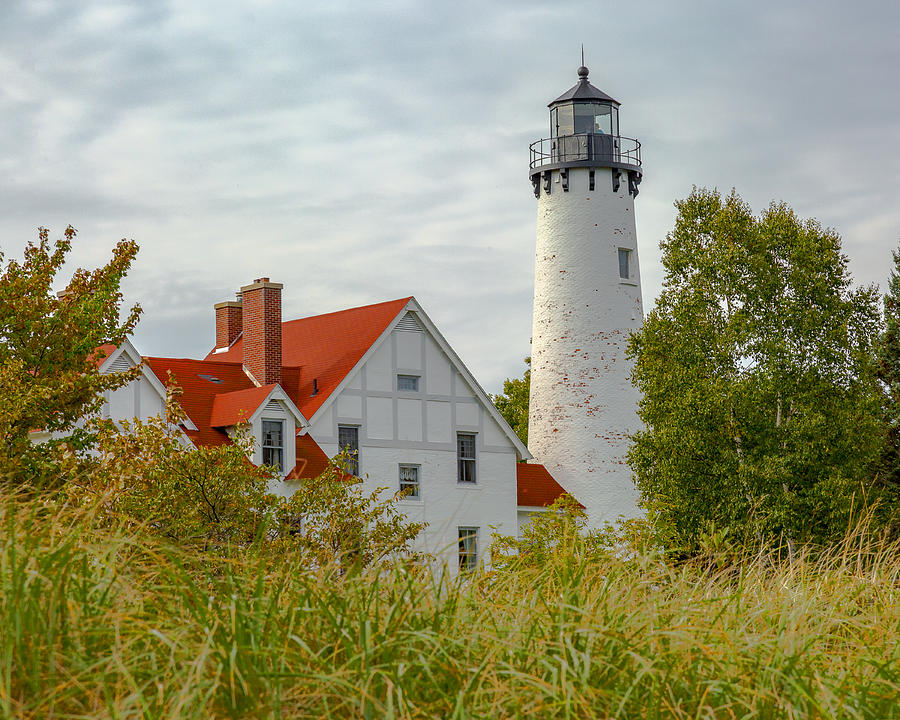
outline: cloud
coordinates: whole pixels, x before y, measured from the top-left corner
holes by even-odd
[[[900,56],[893,36],[900,10],[882,3],[758,3],[744,7],[712,2],[618,4],[589,2],[566,3],[266,2],[5,2],[0,9],[0,239],[4,251],[17,253],[41,223],[60,233],[69,221],[81,230],[72,264],[98,265],[119,237],[134,237],[143,248],[126,286],[129,297],[146,307],[136,340],[142,353],[202,356],[212,341],[212,304],[261,274],[285,283],[285,314],[297,316],[415,294],[488,391],[498,391],[504,377],[520,374],[529,349],[535,204],[527,177],[528,143],[547,133],[547,102],[573,84],[583,41],[592,81],[622,102],[622,132],[644,142],[645,179],[636,208],[646,307],[651,305],[662,279],[657,246],[675,218],[672,203],[698,185],[735,188],[758,210],[777,198],[841,231],[854,273],[861,282],[884,282],[891,249],[900,239],[900,213],[894,201],[900,170],[897,94],[889,90]]]

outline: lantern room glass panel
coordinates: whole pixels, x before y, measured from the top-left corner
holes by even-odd
[[[596,134],[619,135],[618,120],[618,108],[611,104],[592,102],[582,102],[563,105],[553,108],[550,113],[551,137],[559,137],[571,135]]]

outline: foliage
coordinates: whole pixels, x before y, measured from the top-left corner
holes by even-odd
[[[518,538],[494,533],[492,545],[492,556],[495,568],[502,569],[514,568],[523,566],[542,567],[554,557],[563,554],[571,555],[583,553],[588,549],[585,540],[586,514],[581,505],[571,495],[563,494],[558,498],[543,512],[532,513],[530,520],[523,528]]]
[[[492,396],[492,400],[500,413],[523,443],[527,446],[528,434],[529,406],[531,369],[530,370],[531,358],[527,356],[524,360],[527,366],[522,378],[509,378],[504,381],[502,394]]]
[[[841,535],[862,503],[872,500],[870,473],[879,448],[878,390],[871,358],[879,320],[874,289],[851,289],[846,257],[840,251],[840,236],[811,220],[801,221],[787,205],[774,203],[757,217],[733,191],[727,198],[715,191],[695,189],[688,198],[675,204],[680,214],[662,246],[665,275],[664,289],[641,331],[633,336],[629,350],[635,364],[633,379],[643,395],[639,411],[646,429],[636,434],[629,457],[645,508],[677,547],[693,546],[702,532],[726,532],[740,540],[757,535],[800,540],[822,540]]]
[[[28,243],[22,264],[12,259],[3,265],[0,277],[0,479],[36,483],[54,477],[54,458],[63,442],[70,448],[79,450],[89,445],[93,437],[76,422],[100,408],[103,392],[121,387],[132,380],[140,370],[101,375],[98,371],[96,349],[105,344],[119,344],[136,325],[141,309],[135,304],[122,321],[120,284],[139,247],[132,241],[119,241],[108,264],[95,270],[76,269],[64,292],[55,294],[51,291],[77,232],[69,225],[63,237],[50,244],[48,231],[41,227],[37,243]],[[30,430],[67,434],[66,440],[54,439],[36,446],[29,441]]]
[[[301,482],[289,500],[270,493],[271,484],[280,480],[272,468],[255,466],[248,460],[254,441],[246,426],[238,426],[227,445],[194,447],[178,427],[184,416],[177,400],[180,391],[170,377],[166,418],[114,422],[95,421],[98,439],[96,456],[85,462],[70,456],[70,465],[61,469],[70,477],[63,490],[72,504],[98,507],[95,519],[106,526],[135,527],[186,547],[227,551],[230,544],[246,545],[255,541],[269,545],[271,553],[297,553],[309,565],[359,568],[410,553],[409,546],[425,525],[409,522],[396,506],[397,496],[384,498],[380,489],[368,495],[361,493],[358,480],[340,470],[341,456],[321,476]]]
[[[219,446],[194,447],[178,427],[184,416],[177,399],[180,392],[170,380],[165,418],[156,416],[144,421],[96,422],[98,439],[96,456],[80,470],[71,469],[65,491],[74,501],[89,505],[102,499],[103,522],[138,525],[171,541],[208,547],[231,543],[247,543],[270,528],[277,500],[268,492],[268,482],[274,476],[270,468],[256,466],[247,460],[254,442],[246,426],[240,426],[231,438],[233,443]]]
[[[168,548],[135,529],[110,527],[97,534],[91,508],[56,507],[50,515],[39,501],[0,504],[0,716],[20,718],[266,718],[270,717],[373,718],[717,718],[899,718],[900,668],[896,637],[900,614],[900,547],[860,531],[818,556],[799,549],[792,561],[771,560],[779,553],[749,553],[726,570],[692,562],[674,566],[640,552],[579,555],[563,547],[542,562],[498,572],[476,571],[457,581],[406,572],[400,565],[348,574],[338,583],[329,568],[316,568],[257,541],[232,556],[217,574],[205,576],[192,571],[198,552]]]
[[[894,266],[890,276],[888,291],[883,297],[884,319],[885,327],[877,345],[878,377],[885,389],[885,404],[886,436],[879,469],[880,478],[885,484],[891,495],[900,498],[900,249],[894,249],[893,254]]]
[[[350,459],[340,454],[320,476],[303,482],[289,499],[282,501],[277,510],[279,533],[283,541],[301,551],[307,560],[317,566],[336,566],[343,572],[351,568],[360,568],[410,555],[410,544],[426,525],[410,522],[396,505],[403,493],[385,497],[383,487],[366,494],[362,491],[360,479],[346,473],[343,469]]]

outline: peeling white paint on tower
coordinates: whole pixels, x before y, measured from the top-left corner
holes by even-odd
[[[619,135],[618,102],[589,83],[587,67],[580,67],[578,84],[551,103],[551,137],[531,144],[531,180],[538,200],[529,428],[529,449],[560,483],[586,506],[592,528],[621,515],[632,518],[640,514],[632,473],[625,459],[631,434],[639,428],[637,412],[638,395],[629,379],[632,365],[625,359],[629,333],[642,325],[643,314],[633,201],[642,177],[639,142]]]

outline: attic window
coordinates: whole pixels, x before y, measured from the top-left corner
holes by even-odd
[[[127,356],[123,353],[111,364],[110,369],[111,372],[121,372],[129,370],[132,366],[132,364]]]
[[[213,376],[206,374],[198,374],[198,377],[207,381],[219,384],[223,383],[223,380]]]
[[[424,332],[414,313],[408,311],[398,322],[396,326],[397,330],[405,331]]]

